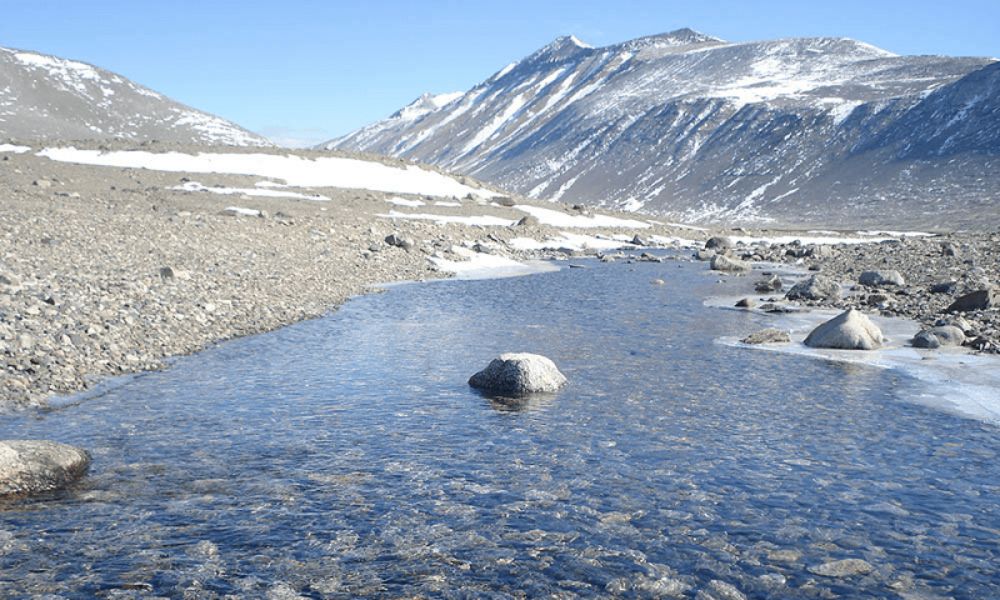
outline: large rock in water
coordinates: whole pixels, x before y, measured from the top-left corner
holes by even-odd
[[[835,301],[841,298],[841,288],[839,283],[820,274],[816,274],[805,280],[801,281],[793,286],[786,294],[786,298],[792,300]]]
[[[962,296],[957,299],[947,308],[947,312],[966,312],[980,310],[985,310],[994,307],[1000,306],[1000,291],[995,287],[979,290]]]
[[[486,368],[469,378],[469,385],[490,393],[516,397],[536,393],[550,393],[556,391],[566,384],[567,380],[552,361],[544,356],[527,353],[506,353],[493,360]]]
[[[82,477],[90,465],[90,456],[86,451],[75,447],[50,441],[30,440],[9,440],[0,442],[0,496],[15,495],[28,495],[53,491],[63,487]]]
[[[851,309],[817,327],[807,336],[804,342],[808,347],[821,348],[855,350],[873,350],[881,347],[883,340],[882,331],[865,315],[855,309]]]

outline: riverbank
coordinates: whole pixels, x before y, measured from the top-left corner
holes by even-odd
[[[222,340],[268,331],[325,313],[379,283],[444,277],[491,244],[520,236],[545,240],[564,230],[546,224],[488,190],[480,196],[449,197],[321,186],[289,187],[279,180],[249,174],[171,172],[59,162],[39,155],[40,147],[0,154],[0,334],[0,407],[41,405],[47,397],[84,390],[102,378],[163,367],[168,357],[192,353]],[[678,229],[645,221],[623,227],[613,218],[601,227],[586,227],[588,235],[632,237],[635,231],[674,235]],[[565,206],[544,204],[542,216],[578,219],[586,226],[597,220]],[[463,178],[455,182],[478,189],[480,184]],[[163,148],[193,154],[196,149]],[[315,158],[316,153],[300,153],[303,159]]]
[[[421,181],[434,177],[428,194],[385,191],[409,184],[394,176],[412,168],[398,161],[371,162],[384,172],[360,178],[352,162],[342,175],[380,190],[337,188],[337,165],[319,162],[331,153],[218,149],[209,161],[200,148],[166,147],[135,149],[81,146],[76,150],[31,148],[0,153],[0,344],[0,407],[39,405],[49,396],[83,391],[101,378],[163,367],[167,358],[195,352],[221,340],[268,331],[325,313],[379,283],[491,272],[523,273],[525,260],[599,255],[605,260],[660,260],[642,254],[644,247],[702,248],[709,236],[727,234],[731,246],[700,254],[705,259],[718,252],[746,261],[787,263],[857,287],[854,293],[798,302],[808,306],[834,308],[859,307],[870,313],[911,318],[929,326],[955,317],[944,310],[961,294],[1000,280],[1000,235],[983,232],[929,236],[843,232],[712,231],[628,213],[615,213],[506,196],[466,177],[445,180],[437,170],[417,173]],[[980,350],[995,351],[1000,345],[1000,314],[994,309],[965,313],[970,341]],[[859,275],[866,270],[898,270],[904,285],[860,286]],[[773,290],[773,302],[786,303],[784,290]]]

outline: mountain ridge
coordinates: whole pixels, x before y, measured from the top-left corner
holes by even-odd
[[[159,141],[212,145],[261,146],[272,145],[268,140],[220,117],[187,106],[113,72],[91,64],[28,50],[0,47],[0,139],[16,139],[26,141],[123,139],[136,142]]]
[[[570,200],[708,222],[772,220],[787,223],[837,223],[843,217],[912,222],[938,202],[927,190],[968,196],[968,209],[996,200],[1000,176],[977,182],[977,173],[992,166],[1000,147],[1000,125],[979,128],[970,116],[995,114],[996,95],[976,94],[976,88],[992,89],[996,59],[975,57],[901,56],[861,41],[841,37],[799,38],[731,43],[691,30],[684,29],[596,48],[568,48],[563,37],[499,71],[452,102],[405,124],[384,120],[327,143],[323,147],[389,154],[463,172],[533,197]],[[920,136],[934,136],[929,123],[940,129],[973,98],[980,98],[961,120],[949,153],[962,159],[947,170],[930,155],[913,155],[913,149],[923,147]]]

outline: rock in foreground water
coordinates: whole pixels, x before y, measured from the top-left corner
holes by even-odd
[[[0,496],[13,495],[28,495],[52,491],[64,487],[83,476],[90,464],[90,456],[86,451],[75,447],[50,441],[30,440],[9,440],[0,442]]]
[[[794,285],[786,294],[786,299],[803,301],[804,300],[828,302],[837,302],[841,297],[841,288],[839,283],[822,275],[817,274],[809,278]]]
[[[486,368],[469,378],[469,385],[487,392],[511,396],[520,396],[536,393],[548,393],[556,391],[566,384],[567,380],[552,361],[544,356],[527,353],[506,353],[492,361]]]
[[[821,348],[855,350],[874,350],[881,346],[883,339],[882,331],[864,313],[851,309],[817,327],[807,336],[804,342],[808,347]]]

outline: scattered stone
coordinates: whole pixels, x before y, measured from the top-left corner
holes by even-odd
[[[526,215],[518,220],[515,224],[516,227],[520,227],[537,226],[541,224],[538,218],[532,215]]]
[[[747,297],[739,300],[735,305],[736,307],[741,308],[752,308],[756,304],[752,298]]]
[[[501,206],[506,207],[513,207],[517,204],[514,199],[508,196],[498,196],[493,199],[493,202]]]
[[[555,392],[566,384],[567,380],[550,359],[541,355],[526,353],[506,353],[492,361],[486,368],[469,378],[469,385],[487,392],[516,397],[536,393],[548,393]]]
[[[962,296],[955,300],[946,310],[946,312],[967,312],[990,309],[1000,305],[1000,292],[994,287],[978,290]]]
[[[764,293],[772,292],[781,290],[783,287],[783,283],[780,277],[776,275],[771,275],[771,276],[761,280],[755,284],[755,289],[757,292]]]
[[[845,559],[825,563],[807,568],[809,572],[823,577],[840,578],[869,574],[875,569],[870,563],[861,559]]]
[[[905,285],[905,281],[902,275],[897,270],[890,270],[886,271],[863,271],[859,278],[859,284],[872,287],[897,286],[901,286]]]
[[[786,298],[790,300],[803,300],[829,302],[835,302],[841,298],[841,287],[839,283],[823,275],[816,274],[811,276],[807,279],[796,284],[787,292]]]
[[[657,285],[665,285],[666,282],[662,279],[654,279],[653,281],[652,279],[652,284]]]
[[[930,293],[941,294],[950,294],[954,293],[957,289],[957,283],[953,281],[949,281],[947,282],[943,282],[932,285],[929,289]]]
[[[881,347],[884,338],[880,329],[864,314],[854,309],[850,309],[840,315],[816,327],[807,337],[804,342],[808,347],[853,350],[873,350]]]
[[[645,247],[650,245],[647,240],[644,239],[640,236],[637,233],[633,238],[630,243],[637,246]]]
[[[0,496],[17,495],[29,495],[53,491],[62,488],[83,476],[90,464],[90,455],[85,451],[75,447],[50,441],[30,440],[8,440],[0,442]]]
[[[735,246],[733,242],[730,238],[723,236],[715,236],[706,241],[705,245],[705,249],[714,249],[725,250],[734,248]]]
[[[698,249],[694,254],[694,258],[701,261],[708,261],[717,256],[715,252],[711,250],[704,250]]]
[[[411,250],[415,245],[414,239],[401,236],[398,234],[394,233],[385,237],[384,242],[390,246],[397,247],[407,250]]]
[[[773,328],[768,328],[754,333],[744,338],[741,343],[753,345],[779,343],[787,343],[791,341],[789,332]]]
[[[37,179],[32,182],[32,185],[41,189],[47,189],[52,187],[52,182],[48,180],[44,179]]]
[[[751,266],[747,263],[738,259],[731,258],[725,255],[718,254],[711,258],[710,265],[711,270],[726,272],[732,272],[741,273],[751,271]]]
[[[920,331],[911,339],[911,345],[917,348],[928,349],[935,349],[939,348],[941,344],[939,339],[932,333],[928,330]]]
[[[953,257],[961,257],[961,251],[958,246],[951,242],[942,242],[940,247],[942,256]]]

